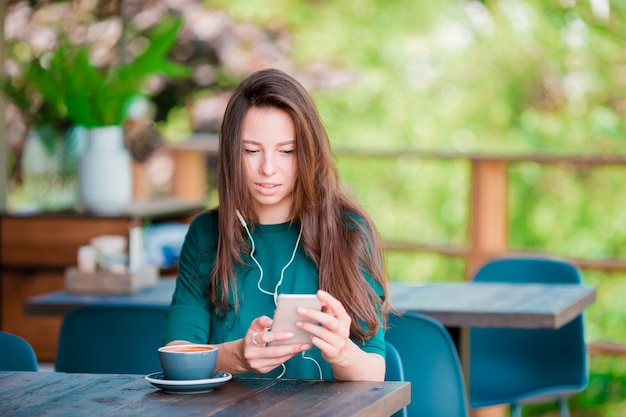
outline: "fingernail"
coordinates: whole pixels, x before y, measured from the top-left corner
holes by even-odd
[[[322,290],[318,290],[318,293],[322,295],[328,295],[328,293],[326,291]]]
[[[307,310],[305,309],[307,308],[302,307],[298,307],[297,310],[298,313],[301,314],[305,314]]]
[[[308,344],[304,345],[303,345],[301,349],[302,350],[304,351],[307,350],[311,349],[311,346]]]

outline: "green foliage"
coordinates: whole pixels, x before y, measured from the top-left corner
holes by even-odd
[[[510,240],[512,247],[539,249],[572,257],[583,258],[603,258],[624,257],[626,245],[626,230],[622,226],[626,220],[623,202],[619,201],[619,197],[624,191],[623,177],[626,172],[626,167],[607,166],[600,168],[594,168],[582,166],[543,166],[532,163],[525,163],[514,166],[510,173],[511,188],[509,210],[511,223]],[[554,225],[547,231],[545,225]]]
[[[126,117],[127,107],[132,99],[142,92],[142,85],[151,75],[160,74],[171,77],[178,77],[188,75],[188,69],[168,60],[167,55],[174,44],[182,22],[178,19],[168,18],[162,20],[151,33],[147,47],[137,56],[129,62],[105,68],[98,68],[91,62],[88,45],[75,45],[63,36],[54,50],[23,65],[23,78],[14,80],[5,87],[8,97],[27,114],[32,115],[34,124],[42,123],[56,126],[69,123],[86,127],[91,127],[121,124]],[[32,108],[33,101],[42,103],[40,113]]]
[[[352,157],[340,155],[338,159],[338,165],[342,179],[349,185],[351,191],[367,211],[371,214],[387,240],[391,240],[437,244],[451,244],[462,245],[466,237],[464,227],[467,223],[468,208],[465,202],[468,196],[468,167],[466,163],[457,161],[433,161],[408,157],[394,158],[380,158]],[[442,172],[445,176],[434,182],[420,181],[421,178],[437,178]],[[394,278],[402,279],[401,275]]]

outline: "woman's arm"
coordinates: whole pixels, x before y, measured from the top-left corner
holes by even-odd
[[[334,375],[336,379],[341,380],[366,381],[383,381],[385,376],[385,359],[380,355],[373,353],[369,353],[364,351],[349,339],[348,345],[337,358],[337,362],[332,364]]]

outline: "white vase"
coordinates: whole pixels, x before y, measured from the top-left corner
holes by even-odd
[[[119,126],[107,126],[90,129],[88,145],[79,160],[79,191],[82,203],[87,210],[96,214],[107,215],[117,215],[124,211],[132,200],[132,180],[131,157],[124,145],[123,127]]]

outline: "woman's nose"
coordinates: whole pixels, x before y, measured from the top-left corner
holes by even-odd
[[[275,173],[274,166],[271,156],[272,155],[265,154],[262,162],[261,169],[262,173],[265,175],[271,175]]]

